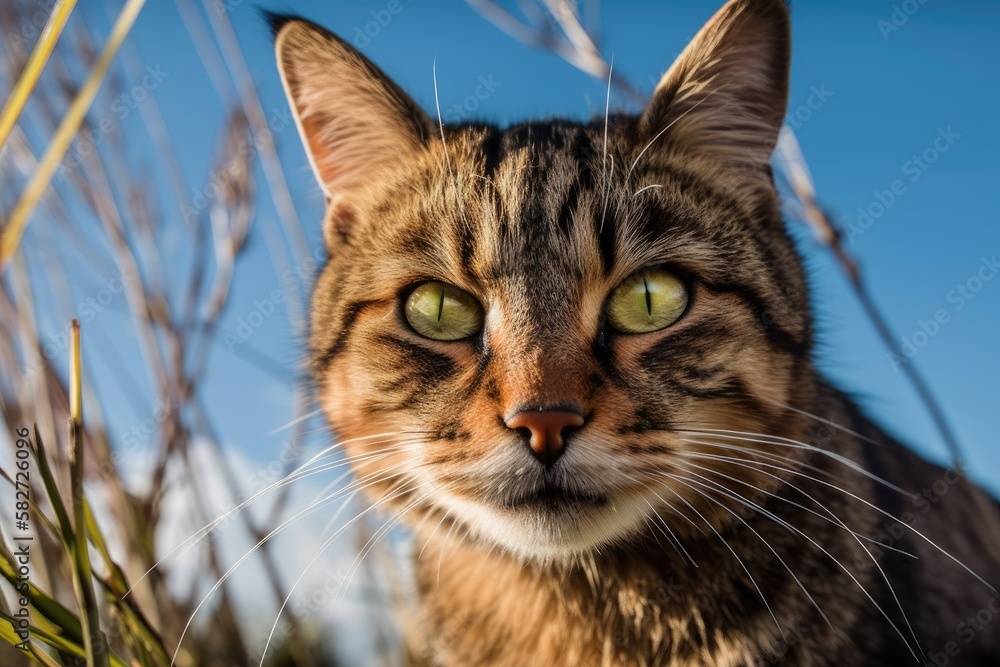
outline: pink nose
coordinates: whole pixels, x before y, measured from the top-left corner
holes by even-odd
[[[552,465],[562,454],[564,447],[563,431],[570,427],[578,427],[584,425],[584,417],[576,412],[561,410],[525,410],[517,413],[506,421],[506,425],[512,429],[526,429],[530,434],[529,446],[537,458],[545,465]]]

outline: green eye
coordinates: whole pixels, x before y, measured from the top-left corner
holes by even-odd
[[[441,282],[434,281],[419,285],[408,297],[405,304],[405,312],[408,322],[419,334],[435,340],[452,341],[470,337],[482,328],[484,317],[483,308],[476,299],[466,292],[455,287]]]
[[[677,276],[662,270],[644,270],[635,273],[620,284],[612,293],[607,302],[606,311],[609,322],[614,329],[624,333],[646,333],[663,329],[676,321],[683,313],[688,303],[688,292],[682,281]]]

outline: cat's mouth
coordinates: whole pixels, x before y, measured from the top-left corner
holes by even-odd
[[[641,528],[648,517],[648,503],[629,494],[619,495],[615,490],[577,478],[563,479],[556,475],[539,475],[536,479],[523,481],[521,486],[507,486],[506,493],[477,498],[472,502],[463,502],[455,507],[467,520],[467,525],[482,537],[521,557],[546,560],[565,558],[575,554],[583,554],[607,544],[617,541]]]
[[[507,499],[500,504],[506,509],[519,510],[528,509],[532,510],[553,512],[577,509],[601,507],[608,503],[608,498],[604,495],[573,489],[566,488],[550,482],[545,482],[542,486]]]

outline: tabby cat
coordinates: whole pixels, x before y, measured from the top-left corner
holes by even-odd
[[[445,666],[750,665],[1000,665],[1000,529],[996,502],[955,471],[931,465],[889,436],[816,372],[808,291],[801,261],[785,229],[768,162],[786,111],[790,49],[789,10],[781,0],[731,0],[704,26],[663,77],[641,115],[522,123],[504,129],[484,122],[445,125],[427,113],[369,60],[325,29],[298,18],[272,17],[281,77],[327,205],[323,229],[331,258],[318,280],[312,305],[312,366],[323,409],[374,504],[406,522],[412,531],[421,641],[413,662]]]

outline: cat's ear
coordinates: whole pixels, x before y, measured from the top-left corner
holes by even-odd
[[[275,37],[276,58],[282,82],[313,169],[331,207],[335,207],[365,187],[378,174],[421,150],[435,126],[415,102],[381,70],[349,44],[319,26],[302,19],[268,15]]]
[[[783,0],[731,0],[706,23],[662,78],[641,118],[641,127],[646,140],[677,146],[693,154],[712,156],[731,166],[753,170],[763,169],[774,149],[787,107],[790,48],[790,25],[788,9]]]

